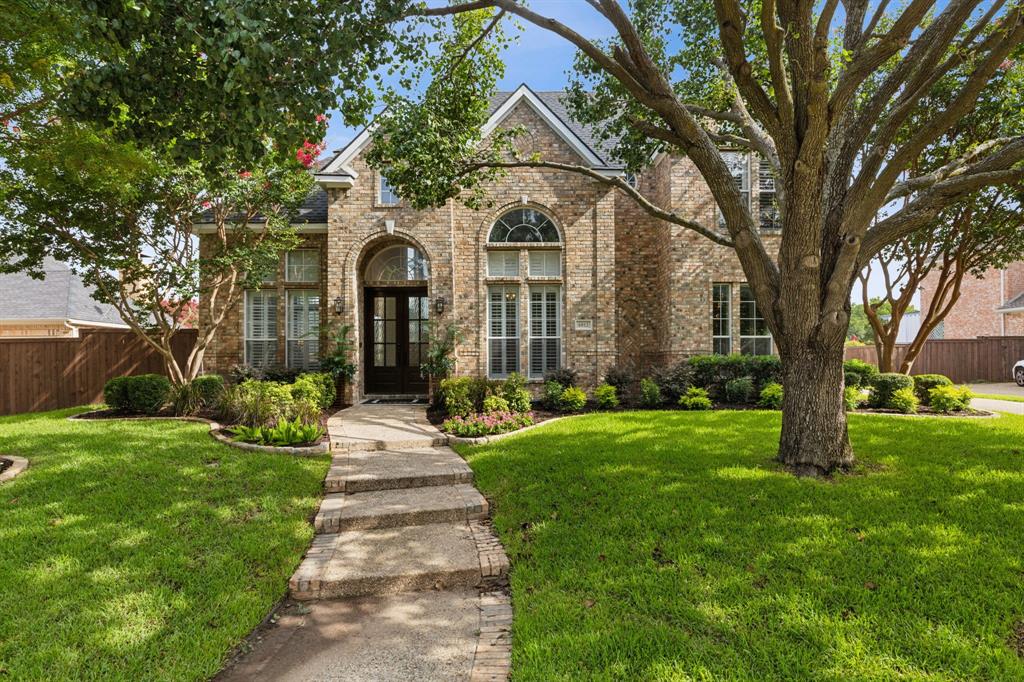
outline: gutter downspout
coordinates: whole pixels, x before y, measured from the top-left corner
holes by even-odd
[[[1005,305],[1006,301],[1005,294],[1005,281],[1006,269],[1004,268],[1000,270],[1000,306]],[[1000,336],[1006,336],[1005,323],[1005,313],[1000,310]]]

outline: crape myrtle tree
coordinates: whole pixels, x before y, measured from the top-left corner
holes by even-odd
[[[926,340],[959,300],[964,277],[982,277],[990,268],[1000,268],[1024,257],[1024,182],[985,187],[942,210],[929,224],[886,245],[859,275],[863,311],[871,328],[880,371],[909,373]],[[962,159],[970,159],[994,145],[1024,133],[1024,60],[1009,60],[999,67],[989,85],[981,94],[973,110],[960,118],[920,154],[905,174],[908,180],[925,177]],[[917,292],[927,277],[935,293],[921,311],[920,325],[897,364],[894,357],[899,330]],[[927,125],[931,116],[948,107],[966,73],[956,69],[941,80],[917,116],[918,126]],[[883,286],[883,296],[869,296],[869,282],[872,278]],[[899,209],[911,199],[909,195],[897,201],[893,209]],[[916,132],[916,127],[908,126],[909,132]]]
[[[828,472],[853,462],[842,399],[844,342],[849,320],[851,291],[860,270],[888,245],[928,227],[942,211],[985,188],[1019,183],[1024,175],[1024,138],[1018,135],[989,141],[929,173],[908,177],[908,169],[956,122],[971,112],[1000,69],[1020,57],[1024,28],[1021,1],[909,0],[899,6],[865,0],[795,2],[791,0],[635,1],[625,6],[613,0],[587,0],[613,31],[612,39],[592,40],[571,25],[515,0],[480,0],[444,5],[409,5],[409,21],[428,22],[433,36],[449,46],[422,63],[434,79],[404,106],[391,108],[380,123],[375,164],[389,167],[389,179],[414,205],[437,205],[460,195],[475,196],[496,170],[525,167],[577,173],[624,192],[650,215],[687,228],[735,252],[772,333],[782,361],[785,389],[779,459],[800,474]],[[469,73],[488,70],[488,57],[474,59],[493,32],[508,18],[547,30],[577,47],[578,57],[571,73],[571,108],[575,118],[593,125],[635,172],[661,150],[689,157],[706,182],[723,216],[724,229],[693,220],[657,203],[620,178],[609,178],[586,167],[514,155],[514,144],[480,140],[480,105],[466,113],[435,106]],[[724,146],[748,150],[764,159],[775,175],[782,232],[777,255],[766,246],[719,150]],[[493,20],[477,20],[479,35],[473,40],[451,17],[484,10]],[[949,74],[956,74],[955,88],[942,108],[928,108],[934,91]],[[402,164],[405,153],[430,162]],[[479,88],[469,91],[476,102],[486,94]],[[1020,92],[995,95],[1019,98]]]

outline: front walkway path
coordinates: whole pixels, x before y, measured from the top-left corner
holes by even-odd
[[[445,444],[446,438],[427,421],[423,406],[361,405],[337,413],[328,422],[334,455],[325,484],[327,493],[315,520],[317,536],[289,584],[292,600],[250,652],[220,676],[219,680],[335,680],[356,681],[506,680],[509,670],[511,607],[501,587],[509,562],[487,521],[488,503],[472,485],[472,470]]]

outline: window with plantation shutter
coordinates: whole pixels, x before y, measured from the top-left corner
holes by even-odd
[[[255,367],[268,367],[277,363],[277,307],[278,299],[276,291],[254,290],[247,290],[245,294],[245,363]]]
[[[287,297],[286,363],[289,368],[305,370],[318,369],[320,364],[319,346],[320,296],[317,291],[289,291]]]
[[[722,151],[721,155],[732,175],[734,184],[740,193],[742,202],[749,210],[750,204],[750,171],[749,156],[746,152]],[[719,209],[719,226],[725,229],[725,218]]]
[[[495,277],[519,277],[519,251],[488,251],[488,276]]]
[[[300,249],[291,251],[286,254],[286,282],[314,283],[319,281],[320,269],[320,255],[318,251],[313,249]]]
[[[559,286],[531,286],[529,315],[530,321],[529,372],[530,378],[542,378],[546,372],[560,368],[560,331],[561,327],[560,290]]]
[[[760,229],[780,229],[781,225],[777,201],[775,176],[767,162],[761,161],[759,164],[758,201]]]
[[[495,286],[488,288],[488,375],[494,378],[502,378],[513,372],[519,372],[518,286]]]
[[[552,250],[531,250],[529,253],[529,276],[534,277],[557,277],[561,276],[561,252]]]
[[[731,352],[731,284],[713,284],[712,299],[712,329],[713,353],[726,355]]]
[[[772,337],[765,320],[759,311],[750,286],[743,283],[740,287],[740,353],[747,355],[770,355],[772,351]]]

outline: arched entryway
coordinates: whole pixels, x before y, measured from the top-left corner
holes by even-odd
[[[421,375],[420,364],[427,351],[430,308],[428,295],[429,261],[420,249],[408,242],[391,243],[381,247],[367,258],[363,273],[363,342],[364,395],[422,395],[427,393],[427,380]]]

